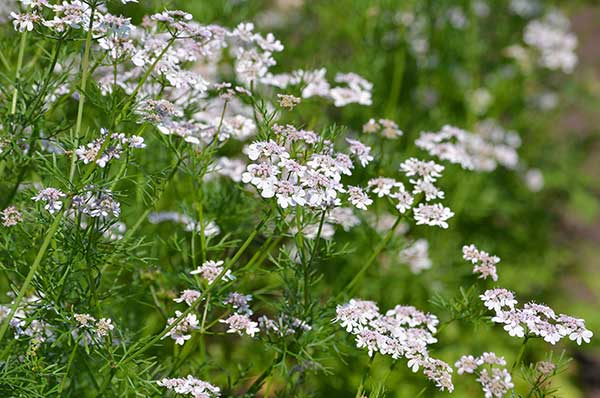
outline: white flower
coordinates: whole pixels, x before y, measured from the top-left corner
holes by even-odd
[[[360,326],[366,324],[371,320],[375,318],[379,315],[379,310],[375,302],[355,299],[351,299],[347,304],[336,306],[336,313],[337,315],[333,322],[340,322],[340,324],[347,332],[351,332]]]
[[[191,275],[196,275],[198,274],[202,277],[207,280],[209,284],[213,283],[217,278],[223,271],[223,267],[224,261],[220,260],[218,261],[208,260],[201,265],[197,269],[190,272]],[[223,276],[223,279],[227,279],[231,280],[235,279],[230,270],[227,270]]]
[[[477,359],[471,355],[467,355],[461,357],[455,364],[455,366],[459,375],[466,373],[472,374],[477,368],[480,365]]]
[[[454,214],[449,208],[445,207],[441,204],[426,205],[422,203],[413,211],[415,220],[417,225],[426,224],[432,226],[438,226],[442,228],[448,228],[447,220],[451,218]]]
[[[12,11],[10,15],[13,20],[14,29],[20,32],[31,31],[34,29],[34,24],[41,19],[40,16],[34,13],[29,13],[19,14]]]
[[[182,291],[180,297],[174,299],[175,302],[179,303],[184,302],[189,306],[191,306],[198,298],[202,296],[201,292],[195,290],[187,289]]]
[[[280,207],[285,209],[290,206],[294,206],[298,205],[303,206],[306,204],[305,195],[305,191],[299,186],[293,184],[288,181],[282,180],[276,182],[275,193],[276,191],[277,202]]]
[[[462,250],[464,259],[473,263],[474,264],[473,273],[479,273],[481,279],[486,279],[490,276],[494,282],[498,280],[496,265],[500,262],[500,257],[489,255],[487,252],[478,250],[475,245],[472,244],[468,246],[463,246]]]
[[[230,304],[237,312],[242,314],[251,315],[253,311],[249,307],[249,303],[252,299],[252,295],[245,295],[235,292],[231,292],[223,303],[226,304]]]
[[[296,97],[292,95],[282,94],[276,94],[279,99],[279,103],[281,107],[291,110],[301,102],[301,98]]]
[[[246,334],[250,336],[250,337],[254,337],[256,333],[260,331],[258,327],[258,323],[251,320],[247,315],[239,314],[234,314],[224,320],[220,320],[221,323],[226,323],[229,327],[226,333],[236,333],[240,335]]]
[[[499,398],[504,397],[506,393],[514,387],[510,373],[505,369],[492,368],[491,375],[488,369],[482,369],[477,380],[481,385],[486,398]]]
[[[185,378],[164,378],[156,382],[159,385],[173,391],[178,394],[188,394],[195,398],[216,398],[221,396],[219,388],[209,383],[196,378],[190,375]]]
[[[391,194],[390,197],[397,200],[396,208],[400,213],[404,213],[412,207],[414,201],[414,197],[408,192],[404,191],[404,186],[398,191]]]
[[[57,189],[53,188],[45,188],[38,192],[36,196],[32,197],[32,200],[36,201],[44,201],[48,203],[43,207],[47,210],[52,214],[62,209],[63,203],[60,199],[67,196],[61,191]]]
[[[517,302],[513,293],[505,289],[499,288],[498,289],[486,290],[480,297],[486,307],[491,310],[498,312],[502,311],[503,307],[507,307],[513,309]]]
[[[182,345],[191,338],[191,334],[186,334],[194,330],[198,329],[199,322],[195,314],[188,314],[178,323],[171,329],[169,331],[166,335],[162,337],[163,339],[168,336],[175,340],[175,344]],[[183,314],[179,311],[175,311],[175,317],[168,318],[167,323],[170,326]]]
[[[350,152],[357,157],[362,167],[364,167],[370,163],[374,158],[370,154],[371,148],[357,140],[349,139],[351,138],[346,138],[346,140],[350,145]]]
[[[505,324],[504,328],[511,336],[524,337],[527,329],[527,334],[542,337],[544,341],[554,345],[564,337],[568,336],[572,340],[576,340],[579,345],[582,341],[589,343],[593,333],[585,328],[585,320],[562,314],[557,317],[553,309],[545,305],[532,302],[525,304],[522,309],[514,307],[517,303],[512,293],[504,289],[487,290],[480,298],[484,301],[485,306],[496,311],[496,316],[492,318],[493,322]]]
[[[16,207],[12,206],[8,206],[0,213],[2,216],[2,222],[3,226],[7,227],[16,226],[19,222],[23,221],[23,217],[20,211]]]
[[[444,169],[444,167],[432,161],[424,161],[414,158],[409,158],[400,165],[400,170],[404,172],[408,177],[415,176],[419,177],[425,181],[433,182],[437,180],[437,178],[441,177],[441,173]]]
[[[430,201],[436,199],[443,199],[445,195],[443,191],[437,188],[431,181],[424,179],[420,179],[416,180],[410,180],[411,184],[413,184],[413,189],[412,194],[416,195],[420,193],[425,193],[425,201]]]
[[[281,172],[273,165],[267,162],[263,162],[258,164],[249,164],[246,172],[242,173],[242,182],[251,184],[261,191],[261,195],[265,198],[272,198],[275,194],[275,185],[278,180],[276,176]]]
[[[521,142],[516,133],[504,130],[494,121],[488,120],[476,125],[477,133],[472,133],[446,124],[439,132],[422,132],[420,136],[415,142],[418,147],[426,150],[429,154],[442,160],[446,160],[456,164],[460,164],[462,168],[470,170],[487,171],[493,171],[499,164],[512,170],[518,165],[518,156],[516,149]]]
[[[372,204],[373,202],[363,190],[362,188],[353,186],[349,186],[348,189],[349,199],[352,204],[359,209],[366,210],[368,206]]]
[[[102,318],[97,322],[96,327],[96,333],[98,337],[104,337],[108,335],[108,333],[114,329],[114,325],[112,324],[112,320],[109,318]]]
[[[582,328],[577,330],[569,335],[569,339],[573,341],[576,341],[578,345],[581,345],[582,340],[586,343],[590,343],[590,340],[593,335],[593,332],[584,328]]]
[[[372,191],[374,193],[379,197],[390,196],[391,194],[391,190],[396,187],[400,189],[400,191],[404,191],[404,187],[403,184],[391,178],[382,177],[378,177],[372,179],[368,181],[368,186]]]
[[[530,169],[525,173],[524,178],[526,185],[530,191],[534,192],[538,192],[542,190],[544,186],[544,177],[542,173],[539,169]]]
[[[74,319],[79,323],[80,327],[86,327],[90,325],[91,323],[96,322],[95,318],[88,314],[74,314]]]
[[[541,66],[554,70],[561,70],[566,73],[571,73],[574,69],[578,62],[578,58],[575,52],[577,45],[577,36],[569,31],[569,22],[567,18],[558,11],[553,11],[542,19],[532,21],[525,27],[524,36],[524,41],[529,45],[537,49],[540,55],[539,62]]]

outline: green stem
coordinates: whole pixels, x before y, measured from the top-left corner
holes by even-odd
[[[364,385],[372,367],[376,354],[375,352],[374,352],[369,361],[369,362],[368,366],[361,379],[361,381],[356,394],[355,398],[361,398],[364,390]]]
[[[154,70],[158,63],[175,42],[176,38],[172,37],[168,43],[151,65],[142,77],[135,88],[131,95],[127,98],[125,103],[121,109],[114,122],[113,127],[117,126],[124,116],[125,116],[136,96],[151,74]]]
[[[528,342],[529,336],[526,335],[521,346],[516,358],[511,368],[511,375],[512,375],[514,371],[521,362],[522,358],[524,354],[527,342]]]
[[[68,202],[64,206],[62,211],[58,213],[54,221],[49,229],[32,265],[26,278],[12,306],[9,314],[5,318],[0,328],[0,341],[2,340],[13,317],[32,281],[34,276],[38,269],[50,243],[59,226],[64,213],[69,204]]]
[[[309,286],[310,282],[309,277],[311,268],[315,257],[316,257],[320,241],[323,226],[326,214],[326,210],[323,210],[321,215],[319,224],[315,243],[308,263],[304,270],[304,305],[307,310],[309,306]]]
[[[275,358],[269,367],[262,372],[249,387],[246,391],[246,396],[255,396],[259,389],[261,385],[267,377],[269,377],[272,372],[274,367],[282,358],[281,354]]]
[[[18,96],[18,86],[21,73],[21,70],[23,62],[25,47],[26,47],[27,31],[22,33],[20,42],[16,69],[15,78],[15,87],[13,93],[11,108],[11,115],[14,115],[16,112],[16,108]]]
[[[78,339],[74,341],[74,346],[72,351],[69,357],[66,370],[62,380],[59,387],[58,392],[59,396],[62,396],[62,392],[64,389],[65,384],[70,371],[71,366],[73,361],[74,360],[77,349],[78,348],[79,338]]]
[[[0,61],[6,70],[9,71],[11,70],[11,68],[8,62],[6,57],[0,48]]]
[[[80,89],[77,118],[76,117],[75,135],[78,145],[80,138],[85,98],[85,93],[89,71],[89,61],[92,38],[93,24],[95,9],[96,8],[92,7],[89,26],[88,27],[88,31],[86,36],[84,52],[82,62]],[[69,177],[69,181],[72,182],[74,177],[75,169],[75,163],[76,157],[75,152],[73,152]]]
[[[375,249],[367,261],[359,271],[353,278],[340,292],[340,296],[346,292],[351,294],[356,285],[360,280],[379,255],[387,245],[391,239],[393,235],[403,216],[404,215],[400,214],[395,221],[393,225],[384,238]]]
[[[97,398],[103,396],[105,391],[109,386],[115,373],[116,373],[116,368],[111,368],[108,376],[104,381],[99,389],[99,394],[98,392]]]

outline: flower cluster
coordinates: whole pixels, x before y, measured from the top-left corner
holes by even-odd
[[[17,225],[19,222],[23,221],[23,217],[20,211],[14,206],[10,206],[1,211],[0,213],[2,216],[2,226],[9,227]]]
[[[235,313],[230,316],[226,319],[219,321],[222,323],[227,324],[228,328],[227,333],[236,333],[240,335],[246,334],[251,337],[254,337],[256,333],[260,331],[258,327],[258,323],[251,320],[249,316],[239,313]]]
[[[468,7],[443,4],[434,16],[422,5],[367,7],[363,17],[375,34],[372,41],[391,49],[407,49],[410,53],[375,63],[383,73],[393,72],[389,109],[354,112],[355,132],[327,125],[351,112],[325,108],[374,104],[374,85],[356,72],[331,74],[324,68],[288,72],[283,44],[271,33],[259,33],[252,22],[230,27],[197,23],[189,12],[165,9],[138,19],[110,13],[127,9],[111,0],[6,0],[0,3],[0,22],[14,26],[6,36],[20,39],[5,59],[18,61],[3,82],[4,121],[0,128],[1,169],[9,178],[2,185],[0,216],[4,233],[0,238],[0,260],[13,304],[0,306],[0,341],[7,331],[16,339],[6,346],[6,367],[13,372],[8,388],[44,395],[43,388],[28,379],[37,362],[57,359],[48,377],[59,376],[77,396],[98,387],[95,374],[102,380],[100,392],[150,393],[160,385],[164,393],[206,398],[222,396],[220,388],[195,377],[170,378],[193,365],[188,356],[192,341],[179,357],[169,358],[170,350],[152,350],[154,343],[169,338],[176,351],[194,336],[211,334],[210,345],[246,335],[288,359],[290,384],[273,394],[306,393],[302,371],[324,368],[333,349],[324,324],[334,317],[332,305],[326,305],[331,279],[360,267],[344,290],[354,290],[391,245],[398,249],[393,234],[407,234],[409,223],[447,228],[454,212],[445,205],[443,160],[466,169],[490,172],[500,167],[518,171],[533,192],[543,188],[543,174],[519,159],[520,137],[485,114],[505,115],[513,106],[497,87],[515,87],[529,93],[538,87],[525,87],[513,64],[491,69],[474,81],[464,60],[477,61],[485,51],[470,51],[467,57],[436,48],[438,30],[460,37],[498,5],[478,0]],[[412,306],[398,305],[383,313],[375,302],[355,298],[336,306],[334,322],[351,335],[352,342],[372,359],[378,354],[405,362],[412,372],[420,371],[441,390],[453,392],[453,366],[435,357],[439,319]],[[550,307],[532,302],[520,306],[512,292],[498,287],[478,296],[511,337],[540,338],[554,345],[564,337],[588,344],[593,335],[583,320],[555,312]],[[552,13],[533,21],[522,21],[525,45],[506,50],[521,61],[538,52],[541,66],[570,73],[577,65],[576,40],[562,14]],[[477,357],[467,354],[454,364],[458,374],[475,374],[487,398],[502,397],[515,387],[504,358],[488,352]],[[470,119],[471,132],[447,125],[437,132],[422,132],[416,143],[405,148],[404,132],[394,120],[380,118],[414,95],[416,111],[395,113],[406,126],[424,126],[419,115],[440,105],[432,121]],[[390,255],[416,275],[432,267],[434,231],[427,231],[428,239],[403,236],[405,245]],[[272,366],[256,378],[250,366],[234,370],[223,368],[219,379],[230,378],[226,392],[259,392],[262,381],[282,378],[281,366]],[[498,281],[498,258],[470,244],[461,250],[479,278]],[[481,316],[465,304],[476,290],[462,291],[461,301],[445,301],[449,288],[438,284],[435,303],[451,312],[454,320]],[[510,0],[510,11],[525,18],[544,15],[538,0]],[[135,335],[165,307],[170,305],[161,331],[136,342]],[[533,100],[517,102],[548,110],[557,105],[557,93],[542,98],[535,93]],[[273,1],[273,8],[297,7],[306,0]],[[238,9],[266,20],[269,14],[240,4]],[[71,361],[87,364],[84,376],[75,376]],[[552,362],[537,365],[539,374],[557,372]],[[110,308],[112,318],[93,316],[99,308]],[[107,367],[89,358],[111,358],[115,368]],[[412,157],[417,145],[428,158]],[[151,385],[142,369],[153,369]],[[167,271],[185,269],[184,275],[169,275]],[[217,216],[224,231],[206,216]],[[265,214],[251,231],[251,220]],[[429,79],[412,79],[426,70]],[[150,264],[172,263],[165,270]],[[137,10],[155,8],[150,4],[140,4]],[[66,341],[86,348],[65,347]],[[453,85],[439,84],[451,76]],[[352,258],[349,251],[366,250]],[[368,379],[365,373],[357,397]],[[179,279],[189,286],[174,287]],[[141,156],[129,167],[132,155]],[[453,103],[436,104],[449,97]],[[39,296],[25,297],[33,289]],[[124,5],[139,0],[119,0]]]
[[[431,268],[432,262],[429,256],[429,242],[425,239],[418,239],[399,253],[399,260],[408,265],[412,273],[416,274],[420,273],[424,270]]]
[[[15,311],[14,315],[10,321],[9,325],[12,329],[15,339],[23,338],[28,339],[34,348],[39,347],[42,343],[55,341],[56,336],[54,327],[43,319],[36,319],[34,312],[41,302],[41,298],[35,295],[26,298],[26,303],[19,306]],[[7,317],[11,314],[14,301],[9,305],[0,305],[0,324],[4,322]]]
[[[190,272],[191,275],[199,275],[203,278],[206,279],[209,284],[213,283],[223,271],[223,267],[224,261],[220,260],[218,261],[208,260],[196,269]],[[227,270],[222,278],[231,280],[235,279],[230,270]]]
[[[474,244],[463,246],[462,250],[464,259],[474,264],[473,273],[479,273],[479,278],[486,279],[490,276],[493,281],[498,281],[498,276],[496,266],[500,261],[499,257],[491,255],[484,251],[477,249]]]
[[[566,73],[572,73],[579,60],[575,51],[577,46],[577,37],[569,29],[569,21],[563,14],[555,10],[541,19],[531,21],[526,27],[524,33],[524,39],[525,43],[534,48],[539,52],[539,64],[542,66],[552,70],[560,70]]]
[[[118,217],[120,214],[120,203],[115,200],[112,193],[108,190],[97,190],[93,187],[87,187],[83,194],[73,196],[71,204],[72,208],[90,217],[94,218],[103,217],[101,218],[114,217]]]
[[[128,148],[145,148],[144,140],[142,137],[134,135],[127,137],[122,133],[117,133],[109,134],[107,130],[102,128],[101,131],[101,137],[91,142],[76,149],[75,153],[79,159],[85,164],[95,162],[99,167],[104,168],[111,159],[119,159],[123,151]]]
[[[184,318],[167,332],[162,338],[170,337],[174,340],[177,345],[182,345],[191,338],[190,332],[199,329],[199,322],[195,314],[187,314]],[[175,322],[182,314],[180,311],[175,311],[175,317],[170,317],[167,321],[168,326],[171,327]]]
[[[354,165],[349,155],[335,151],[332,144],[328,142],[320,142],[321,150],[315,149],[315,133],[299,130],[289,125],[284,127],[275,125],[274,131],[278,140],[258,141],[251,144],[246,148],[247,155],[254,163],[249,164],[242,176],[242,182],[251,184],[256,187],[264,198],[276,197],[278,205],[284,209],[289,207],[302,206],[320,209],[341,206],[340,194],[347,193],[349,202],[357,208],[364,210],[373,202],[361,188],[354,186],[343,186],[342,175],[351,176]],[[366,165],[372,158],[369,154],[370,148],[355,140],[349,140],[351,154],[357,157],[361,164]]]
[[[236,292],[231,292],[224,301],[223,304],[227,305],[231,305],[234,310],[239,314],[252,315],[253,311],[249,308],[249,302],[253,299],[252,295],[244,295],[240,293]]]
[[[277,96],[279,100],[279,105],[283,108],[290,110],[296,107],[301,102],[301,98],[296,97],[292,95],[286,94],[277,94]]]
[[[299,332],[307,332],[313,329],[308,323],[298,318],[292,317],[285,314],[281,314],[276,319],[272,319],[264,315],[258,318],[258,323],[260,330],[264,333],[270,334],[271,333],[277,336],[282,337],[293,335]]]
[[[156,382],[159,385],[173,391],[178,394],[185,394],[195,398],[204,398],[221,397],[220,388],[217,387],[209,383],[196,378],[190,375],[185,378],[164,378]]]
[[[153,212],[148,215],[148,221],[152,224],[159,224],[167,221],[183,224],[185,230],[189,232],[193,231],[200,232],[201,228],[198,222],[186,215],[176,212]],[[207,237],[217,236],[220,232],[220,227],[213,221],[211,221],[204,224],[204,235]]]
[[[52,215],[56,212],[61,210],[63,206],[62,198],[66,197],[66,194],[59,190],[55,188],[49,187],[50,188],[45,188],[39,191],[37,195],[31,198],[33,200],[37,202],[42,201],[46,202],[44,209],[48,210]]]
[[[394,121],[387,119],[371,119],[362,126],[362,131],[367,134],[377,134],[385,138],[392,139],[398,138],[403,135],[403,132]]]
[[[333,88],[326,78],[326,69],[322,68],[315,70],[308,71],[302,70],[297,70],[291,73],[275,74],[267,73],[260,81],[262,84],[274,86],[283,89],[290,87],[297,86],[303,87],[301,93],[302,98],[320,97],[333,100],[335,106],[340,107],[355,103],[363,105],[371,105],[372,101],[372,83],[355,73],[348,73],[344,74],[340,73],[335,76],[335,82],[342,84]]]
[[[422,132],[420,136],[415,142],[417,146],[425,150],[431,155],[450,162],[461,165],[464,169],[480,171],[493,171],[500,165],[512,169],[516,167],[518,160],[516,149],[520,144],[520,140],[515,133],[503,131],[494,124],[485,124],[480,127],[479,135],[446,124],[439,132]]]
[[[485,291],[480,297],[487,308],[496,312],[491,321],[504,325],[504,329],[512,336],[520,337],[529,336],[536,336],[551,344],[555,344],[565,336],[581,345],[582,342],[589,343],[593,333],[585,327],[585,320],[562,314],[556,315],[553,309],[545,305],[532,302],[526,304],[521,308],[516,307],[517,302],[513,293],[505,289],[499,288]]]
[[[469,355],[462,356],[455,364],[458,374],[461,375],[465,373],[470,374],[475,374],[478,376],[477,380],[481,385],[486,398],[503,398],[514,386],[510,373],[504,367],[507,365],[505,359],[491,352],[484,352],[481,356],[477,357]]]
[[[109,335],[109,332],[113,330],[114,326],[110,318],[102,318],[99,320],[97,320],[92,316],[88,314],[74,314],[73,318],[77,321],[79,329],[83,329],[87,333],[92,332],[99,338],[105,337]]]
[[[435,382],[439,389],[453,391],[451,376],[452,368],[440,360],[430,357],[427,346],[438,341],[433,335],[439,322],[438,318],[434,315],[424,313],[411,306],[403,306],[399,305],[382,315],[375,302],[356,299],[352,299],[347,303],[336,307],[336,317],[333,321],[338,323],[348,332],[354,335],[357,347],[367,349],[370,357],[377,352],[383,355],[388,355],[395,359],[404,357],[409,359],[408,365],[415,373],[421,366],[426,376]]]
[[[188,306],[192,306],[194,302],[196,302],[202,295],[202,293],[196,290],[190,289],[186,289],[181,292],[179,297],[178,297],[172,300],[176,302],[176,303],[180,303],[185,302]]]
[[[223,304],[230,305],[234,309],[234,313],[225,319],[221,319],[219,322],[226,324],[228,326],[227,333],[236,333],[240,335],[245,334],[253,338],[260,330],[257,322],[252,321],[250,317],[253,313],[249,306],[249,302],[253,299],[251,295],[244,295],[237,292],[231,292]]]
[[[454,214],[450,209],[439,203],[419,203],[417,207],[413,207],[416,195],[424,196],[425,202],[429,202],[438,199],[444,198],[444,192],[435,185],[436,180],[440,177],[444,167],[432,161],[425,161],[414,158],[409,158],[400,165],[400,169],[409,179],[409,181],[412,186],[412,190],[408,191],[403,183],[391,178],[379,177],[371,179],[368,183],[369,189],[379,197],[387,196],[396,202],[396,207],[401,214],[406,213],[409,209],[413,208],[413,215],[417,225],[425,224],[432,226],[438,226],[444,228],[448,228],[447,220],[451,218]]]

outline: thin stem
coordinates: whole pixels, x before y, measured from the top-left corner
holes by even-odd
[[[279,354],[273,361],[269,367],[259,375],[249,387],[246,391],[246,395],[252,396],[257,393],[261,385],[266,378],[270,376],[275,366],[282,358],[282,354]]]
[[[8,71],[10,71],[11,68],[8,62],[6,57],[0,48],[0,61],[4,67]]]
[[[201,197],[198,203],[197,202],[200,232],[200,243],[201,261],[202,265],[206,261],[207,257],[207,249],[205,231],[204,212],[202,200],[203,195],[201,192]],[[195,253],[192,253],[193,259],[195,258]],[[196,267],[195,260],[193,266]],[[196,232],[194,230],[193,235],[194,236]]]
[[[27,147],[26,158],[27,159],[20,171],[13,187],[9,192],[4,202],[2,207],[8,206],[11,202],[16,194],[21,183],[30,169],[28,165],[31,159],[31,154],[35,151],[36,141],[39,137],[39,129],[34,129],[31,133]],[[52,74],[57,63],[62,41],[59,41],[54,50],[54,54],[50,64],[39,95],[34,102],[28,106],[32,109],[37,109],[40,102],[44,96],[50,82]],[[5,164],[4,161],[0,166],[3,170]],[[26,120],[24,124],[28,124]],[[0,172],[0,176],[4,173]]]
[[[127,99],[121,110],[115,119],[113,127],[117,126],[124,116],[125,116],[136,96],[159,62],[176,40],[176,37],[172,37],[167,44],[148,69],[142,77],[138,83],[134,90],[131,94]]]
[[[309,285],[310,283],[309,278],[309,274],[315,257],[316,257],[320,241],[322,231],[326,214],[326,210],[323,210],[321,215],[319,224],[315,243],[312,251],[311,256],[307,265],[304,269],[304,305],[306,310],[309,305]]]
[[[81,79],[80,84],[78,109],[75,130],[75,136],[78,144],[80,139],[81,130],[85,100],[85,93],[89,71],[89,62],[93,28],[93,24],[95,9],[95,7],[92,7],[89,26],[88,27],[88,31],[86,36],[84,52],[82,60]],[[74,165],[76,158],[75,152],[73,152],[69,177],[69,181],[72,182],[74,177],[75,169]]]
[[[361,379],[360,386],[359,384],[355,398],[361,398],[364,390],[364,385],[369,374],[376,355],[375,351],[369,361],[369,362],[368,366]]]
[[[547,380],[547,378],[543,378],[543,375],[539,375],[536,379],[534,383],[528,393],[526,397],[526,398],[530,398],[534,392],[534,391],[538,391],[540,390],[540,386]]]
[[[78,346],[79,340],[81,339],[77,338],[79,339],[75,340],[73,349],[69,357],[65,373],[59,387],[58,392],[59,396],[61,396],[64,389],[65,384],[70,371],[71,366],[75,356]]]
[[[511,376],[515,370],[519,364],[520,364],[525,351],[526,345],[530,337],[526,335],[520,348],[516,358],[511,368]]]
[[[14,115],[16,112],[16,108],[18,96],[18,87],[23,61],[27,38],[27,31],[22,33],[20,42],[16,69],[15,78],[15,87],[13,93],[11,108],[11,115]]]
[[[351,281],[344,286],[339,295],[342,295],[345,291],[351,294],[356,285],[360,280],[378,256],[387,245],[393,236],[396,229],[404,215],[399,215],[395,221],[393,225],[384,238],[375,249],[367,261]]]
[[[67,203],[63,208],[63,210],[57,214],[54,221],[49,229],[32,265],[26,278],[13,304],[9,313],[5,318],[0,328],[0,341],[2,340],[12,319],[32,281],[34,276],[38,269],[50,243],[59,226],[64,213],[69,204]]]

